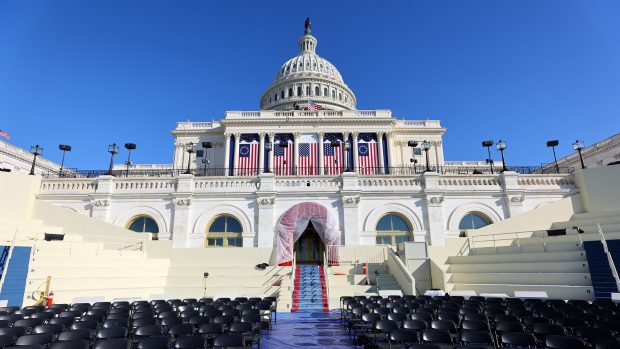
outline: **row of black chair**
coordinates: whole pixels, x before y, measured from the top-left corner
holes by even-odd
[[[183,299],[124,302],[109,302],[62,304],[55,304],[47,308],[39,306],[0,308],[0,348],[43,348],[66,349],[93,348],[97,349],[120,348],[159,349],[177,348],[182,349],[207,348],[250,348],[254,346],[260,347],[261,330],[270,330],[277,306],[275,298],[239,298],[235,299],[223,298]]]
[[[463,297],[393,296],[385,298],[378,296],[357,296],[353,297],[341,297],[341,318],[354,343],[363,343],[369,340],[378,346],[395,347],[418,345],[437,345],[451,348],[456,346],[494,348],[512,347],[585,348],[608,348],[620,346],[620,311],[616,304],[606,301],[598,302],[550,300],[532,300],[473,297],[467,299]]]

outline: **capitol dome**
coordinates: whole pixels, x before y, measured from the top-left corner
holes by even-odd
[[[300,54],[290,59],[283,64],[277,73],[274,80],[263,95],[260,102],[261,110],[277,110],[306,109],[309,101],[319,105],[324,109],[333,110],[348,110],[356,108],[356,102],[355,95],[344,82],[340,73],[333,64],[316,54],[317,39],[311,33],[309,19],[306,19],[304,36],[298,41],[301,49]]]

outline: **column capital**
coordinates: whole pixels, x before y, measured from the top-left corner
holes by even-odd
[[[235,133],[234,134],[235,138],[238,139],[239,138],[241,133],[237,132]]]
[[[265,137],[264,136],[268,133],[266,132],[262,131],[264,132],[259,132],[259,136],[261,139]]]
[[[231,133],[225,132],[224,135],[225,138],[230,139],[231,137]]]
[[[295,140],[297,140],[300,136],[300,132],[294,132],[293,135]]]
[[[378,139],[382,139],[384,135],[384,132],[377,132],[377,137]]]
[[[325,133],[326,132],[320,131],[316,133],[318,134],[317,135],[322,138],[323,138]]]

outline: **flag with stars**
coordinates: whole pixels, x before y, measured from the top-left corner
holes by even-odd
[[[258,172],[259,150],[259,134],[243,134],[240,136],[239,149],[239,156],[237,172],[237,176],[255,176]]]
[[[0,137],[7,139],[7,140],[11,138],[10,137],[9,134],[4,131],[0,129]]]
[[[378,148],[377,137],[375,133],[360,133],[358,136],[358,142],[357,146],[358,153],[357,160],[358,174],[368,175],[377,173],[378,165]]]
[[[324,136],[323,148],[324,162],[325,174],[330,175],[340,175],[342,172],[345,165],[344,162],[344,157],[343,155],[344,149],[342,134],[338,133],[326,133]],[[339,146],[334,147],[331,142],[337,142]]]
[[[299,139],[299,143],[298,172],[297,170],[298,175],[318,175],[318,141],[316,135],[300,135]]]
[[[274,171],[275,175],[286,176],[293,174],[293,165],[294,161],[293,136],[292,134],[276,134],[274,143],[273,147],[274,155],[273,163]]]

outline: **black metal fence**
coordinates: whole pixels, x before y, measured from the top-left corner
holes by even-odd
[[[109,175],[119,178],[152,178],[177,177],[182,174],[191,174],[197,177],[233,176],[238,177],[254,177],[265,171],[257,169],[237,168],[228,169],[222,168],[195,168],[188,172],[186,169],[135,169],[110,171],[106,170],[64,170],[60,172],[49,172],[43,175],[46,178],[94,178],[105,175]],[[428,171],[425,166],[415,165],[417,166],[391,167],[365,167],[346,169],[342,169],[311,167],[294,167],[280,168],[269,171],[278,176],[338,176],[345,172],[354,172],[361,176],[392,175],[396,176],[411,175],[419,175]],[[502,171],[501,167],[492,169],[488,166],[430,166],[428,170],[439,174],[470,175],[498,174]],[[541,166],[509,166],[506,170],[524,174],[568,174],[574,172],[575,167],[560,167],[558,171],[555,167]]]

